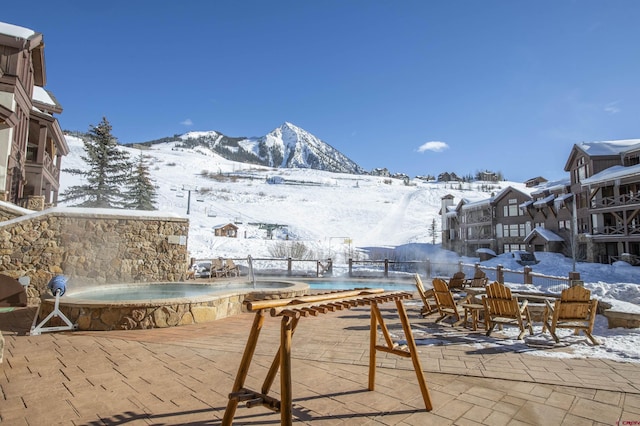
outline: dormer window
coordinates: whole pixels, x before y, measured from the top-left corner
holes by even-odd
[[[577,162],[577,167],[575,170],[575,178],[576,182],[581,182],[588,177],[588,165],[586,162],[584,157],[580,157]]]

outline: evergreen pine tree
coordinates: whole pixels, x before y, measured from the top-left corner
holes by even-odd
[[[123,206],[124,195],[122,189],[128,182],[131,170],[128,153],[119,149],[117,139],[111,134],[112,126],[104,116],[102,120],[97,126],[91,125],[89,131],[89,137],[84,140],[85,155],[80,157],[87,163],[88,170],[72,169],[65,170],[71,174],[83,176],[87,183],[69,187],[61,196],[63,201],[83,200],[75,206],[84,207],[115,208]]]
[[[435,218],[433,218],[431,223],[428,229],[429,233],[429,234],[432,238],[432,244],[434,245],[436,244],[437,230],[437,223]]]
[[[151,179],[148,166],[142,153],[141,153],[138,159],[137,164],[133,169],[130,185],[130,189],[127,193],[127,201],[125,205],[126,208],[140,210],[155,210],[156,208],[154,204],[157,194],[155,187]]]

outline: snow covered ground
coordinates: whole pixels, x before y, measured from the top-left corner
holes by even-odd
[[[158,190],[157,206],[160,211],[184,215],[189,211],[190,226],[188,244],[189,256],[198,259],[210,259],[214,257],[271,257],[270,250],[281,244],[303,243],[320,259],[331,257],[338,263],[343,262],[348,253],[357,259],[359,247],[392,247],[410,245],[428,246],[431,260],[440,256],[455,258],[454,254],[438,249],[441,197],[451,193],[457,202],[462,198],[477,200],[488,197],[509,185],[524,191],[530,191],[521,183],[512,182],[463,184],[426,182],[414,178],[407,186],[402,180],[384,177],[330,173],[307,169],[272,169],[228,161],[205,149],[189,150],[175,148],[173,143],[155,145],[144,152],[149,156],[150,171]],[[640,268],[621,263],[610,265],[578,263],[577,270],[594,296],[613,305],[615,309],[640,313]],[[565,335],[562,341],[572,343],[572,356],[590,356],[640,362],[640,330],[607,329],[606,319],[599,315],[594,333],[604,343],[598,347],[591,347],[584,336]],[[535,253],[541,263],[533,266],[534,272],[566,278],[573,265],[571,260],[552,253]],[[83,168],[83,144],[78,138],[66,136],[72,153],[63,159],[63,168]],[[213,230],[215,226],[234,222],[239,227],[238,238],[215,237]],[[508,254],[482,263],[487,266],[501,265],[506,269],[523,270]],[[78,177],[63,172],[61,176],[61,190],[80,183]],[[282,225],[273,231],[273,239],[268,239],[266,227],[270,225]],[[131,147],[125,147],[136,159],[140,151]],[[436,220],[435,247],[430,244],[434,237],[431,227]],[[463,263],[476,263],[478,258],[462,258]],[[506,332],[511,340],[516,336],[507,328]],[[268,183],[268,178],[276,178],[277,185]],[[424,170],[436,175],[439,170]],[[550,289],[538,287],[534,290],[545,291]],[[535,351],[547,355],[551,352]]]

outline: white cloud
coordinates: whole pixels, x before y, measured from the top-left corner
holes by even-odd
[[[418,148],[418,152],[432,151],[435,152],[441,152],[450,147],[444,142],[438,141],[431,141],[425,143]]]
[[[193,124],[192,120],[188,118],[184,120],[179,124],[181,124],[185,126],[192,126]]]
[[[619,101],[614,101],[616,102],[611,102],[605,105],[604,107],[604,111],[612,115],[617,113],[621,111],[621,108],[618,107]]]

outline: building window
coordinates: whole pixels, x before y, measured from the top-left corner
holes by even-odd
[[[562,220],[558,222],[558,228],[561,229],[571,229],[571,220]]]
[[[525,224],[504,224],[502,230],[503,228],[503,237],[525,237],[526,233]]]
[[[523,215],[523,213],[521,209],[519,209],[518,203],[518,199],[509,199],[508,201],[508,205],[503,206],[503,216],[505,217],[514,216],[518,216]]]
[[[581,182],[588,177],[588,165],[587,165],[584,157],[582,157],[578,159],[577,163],[577,167],[575,171],[575,176],[576,182]]]
[[[526,251],[526,245],[524,244],[504,244],[503,247],[503,252],[505,253],[517,251]]]
[[[545,226],[544,222],[538,222],[533,225],[536,227],[543,228],[544,230]]]

